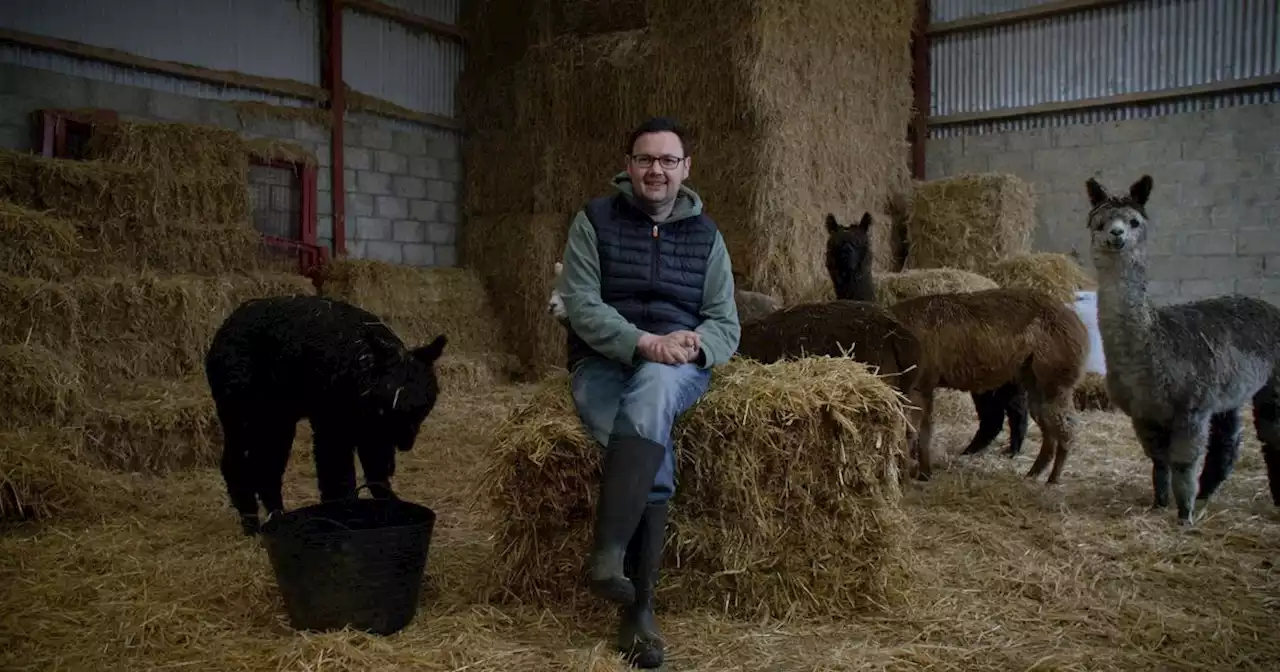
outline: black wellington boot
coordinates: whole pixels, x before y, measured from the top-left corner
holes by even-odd
[[[624,573],[624,561],[628,544],[643,515],[657,471],[665,455],[665,446],[645,439],[637,438],[612,438],[604,456],[594,532],[594,546],[589,563],[589,581],[592,592],[598,596],[621,605],[631,604],[635,598],[635,587]]]
[[[664,545],[668,506],[663,502],[648,505],[627,552],[627,572],[634,582],[636,599],[633,604],[622,608],[617,641],[617,646],[634,668],[651,669],[660,667],[664,663],[665,645],[653,612],[654,592],[659,576]]]

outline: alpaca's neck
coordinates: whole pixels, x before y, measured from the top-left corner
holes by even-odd
[[[872,274],[868,271],[858,271],[849,281],[835,288],[837,300],[874,301],[875,289]]]
[[[1155,323],[1155,310],[1147,296],[1147,262],[1145,251],[1136,250],[1128,254],[1095,254],[1094,261],[1098,272],[1097,309],[1099,325],[1109,369],[1124,366],[1126,360],[1151,358],[1155,354],[1151,349],[1151,333]]]

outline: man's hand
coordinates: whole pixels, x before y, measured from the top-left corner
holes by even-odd
[[[646,333],[642,334],[637,344],[637,348],[642,356],[652,361],[668,364],[682,364],[696,360],[700,347],[700,335],[691,331],[683,330],[662,336]]]

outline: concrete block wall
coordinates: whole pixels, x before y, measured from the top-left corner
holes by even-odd
[[[1280,304],[1280,104],[1252,104],[1142,119],[1075,125],[1004,133],[929,139],[927,174],[928,180],[970,172],[996,171],[1016,174],[1034,185],[1038,202],[1034,247],[1041,251],[1078,252],[1082,265],[1092,267],[1086,228],[1088,204],[1084,183],[1091,176],[1112,190],[1125,189],[1144,174],[1152,175],[1155,184],[1148,211],[1153,219],[1149,292],[1157,303],[1177,302],[1234,292],[1260,297]]]
[[[347,252],[351,258],[367,258],[416,266],[456,266],[461,215],[460,208],[462,178],[461,140],[458,134],[364,114],[349,113],[344,130],[344,179]],[[228,103],[9,64],[0,64],[0,148],[31,149],[34,141],[29,112],[44,107],[92,107],[114,109],[125,119],[203,123],[234,129],[249,138],[267,137],[293,142],[313,152],[320,164],[317,175],[318,238],[321,245],[332,245],[333,223],[330,136],[328,129],[300,120],[260,119],[243,121]]]

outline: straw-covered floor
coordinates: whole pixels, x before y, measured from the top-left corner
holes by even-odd
[[[840,0],[754,0],[725,4],[659,0],[646,3],[609,3],[618,13],[636,20],[608,26],[616,32],[574,34],[587,23],[598,28],[610,22],[571,16],[563,2],[478,2],[475,29],[515,33],[518,22],[540,27],[519,60],[484,58],[469,67],[463,95],[467,116],[485,130],[469,138],[465,149],[470,181],[465,206],[469,224],[463,255],[485,275],[488,289],[498,304],[519,293],[544,291],[563,240],[533,243],[546,228],[563,231],[570,217],[589,197],[611,193],[610,178],[623,168],[627,134],[649,115],[674,114],[693,132],[690,185],[699,191],[722,230],[744,289],[771,293],[788,303],[832,294],[825,271],[812,261],[824,253],[826,212],[852,222],[869,210],[884,219],[891,197],[908,185],[903,131],[910,119],[910,34],[916,4],[891,0],[851,3]],[[525,367],[556,365],[551,353],[563,351],[558,334],[513,304],[496,306],[509,331],[528,334],[539,342],[520,356]],[[877,226],[877,260],[886,270],[894,266],[889,227]],[[875,96],[850,95],[848,91],[875,91]],[[555,225],[535,229],[544,216]],[[507,246],[513,254],[494,254]],[[791,95],[800,86],[807,95]]]
[[[1149,514],[1149,467],[1122,414],[1084,413],[1079,426],[1081,439],[1058,489],[1027,482],[1021,476],[1034,456],[1040,433],[1032,426],[1023,456],[940,459],[934,481],[907,486],[901,506],[914,523],[908,545],[917,565],[914,583],[891,613],[831,620],[741,621],[703,612],[668,613],[664,606],[679,598],[670,587],[661,594],[659,620],[670,641],[667,669],[706,672],[770,670],[949,670],[971,672],[1019,670],[1270,670],[1280,665],[1280,646],[1273,634],[1280,584],[1274,565],[1280,522],[1268,498],[1258,443],[1247,433],[1239,467],[1192,531],[1176,530],[1170,513]],[[495,529],[467,505],[490,457],[491,433],[517,402],[529,401],[535,390],[510,386],[484,394],[447,396],[426,423],[417,448],[400,456],[396,486],[404,496],[433,507],[440,516],[430,552],[429,583],[416,619],[404,632],[387,639],[352,633],[304,635],[290,632],[265,552],[257,543],[240,537],[216,467],[158,479],[66,470],[63,517],[51,523],[8,529],[0,541],[0,669],[388,670],[494,672],[514,670],[624,670],[608,649],[615,622],[610,613],[485,604]],[[298,507],[317,499],[309,446],[300,438],[286,479],[286,503]],[[964,423],[940,426],[936,439],[952,453],[964,448],[974,428],[972,415]],[[836,541],[848,531],[832,529]]]

